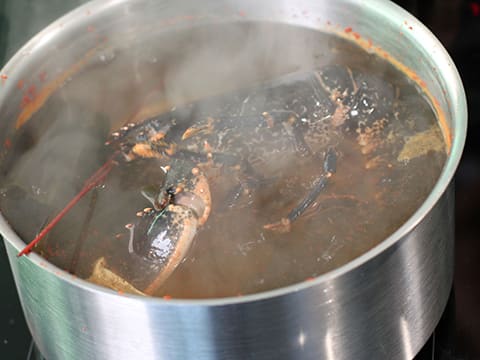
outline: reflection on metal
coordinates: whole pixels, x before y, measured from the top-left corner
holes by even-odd
[[[301,348],[303,348],[305,344],[307,338],[304,332],[302,331],[300,331],[298,338],[298,344],[299,344]]]
[[[327,330],[325,337],[325,350],[326,360],[334,360],[338,358],[338,357],[335,356],[334,349],[333,338],[332,340],[331,331],[329,330]]]
[[[285,11],[280,12],[277,0],[212,1],[164,1],[136,0],[125,18],[125,3],[109,1],[97,1],[69,15],[62,31],[49,45],[53,48],[67,48],[77,52],[71,56],[78,59],[98,44],[98,38],[87,31],[77,33],[74,47],[70,30],[96,26],[99,37],[106,28],[110,39],[125,40],[120,31],[142,29],[171,31],[176,26],[191,26],[208,23],[251,21],[276,22],[326,31],[351,29],[404,62],[424,80],[446,114],[455,135],[451,152],[443,173],[431,195],[414,216],[390,238],[352,262],[314,280],[277,290],[235,298],[188,301],[153,299],[127,294],[123,296],[77,279],[48,263],[35,254],[19,259],[15,256],[25,244],[0,215],[0,229],[6,240],[6,246],[27,322],[40,349],[48,359],[173,359],[244,359],[259,354],[255,359],[272,358],[271,354],[283,354],[283,359],[295,359],[300,346],[307,359],[362,359],[379,358],[400,359],[419,351],[440,317],[451,287],[453,259],[453,187],[451,182],[463,149],[466,129],[466,102],[459,76],[441,45],[418,21],[389,2],[381,0],[314,1],[310,0],[284,1]],[[0,94],[1,130],[14,131],[18,109],[17,83],[33,68],[45,67],[48,74],[68,65],[64,56],[52,56],[51,47],[37,47],[28,57],[18,56],[4,68],[9,77]],[[402,31],[403,20],[415,27],[415,33]],[[0,144],[4,144],[6,131],[0,131]],[[26,114],[19,126],[29,118]]]
[[[139,322],[144,324],[148,324],[154,320],[150,315],[147,308],[137,308],[132,316],[116,316],[113,314],[110,318],[110,325],[104,329],[104,336],[114,339],[118,337],[119,329],[124,329],[132,327],[135,323]],[[158,348],[161,349],[163,344],[154,338],[154,335],[149,326],[147,326],[140,328],[136,328],[136,332],[130,332],[130,337],[129,342],[135,347],[141,347],[142,359],[153,359],[158,358]],[[118,359],[122,348],[106,348],[102,358],[109,359]],[[99,303],[97,310],[99,314],[108,314],[111,312],[108,303]],[[88,331],[88,329],[83,330]]]
[[[400,320],[400,330],[402,339],[402,343],[405,356],[405,359],[413,359],[416,353],[414,352],[412,348],[412,344],[409,327],[407,322],[403,316]]]

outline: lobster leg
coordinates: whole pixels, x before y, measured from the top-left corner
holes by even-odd
[[[326,152],[323,165],[323,173],[317,178],[316,178],[310,191],[296,207],[289,212],[287,216],[283,218],[278,222],[264,225],[264,229],[276,231],[281,233],[290,231],[291,224],[311,206],[326,186],[330,177],[336,172],[336,154],[334,150],[330,148]]]
[[[245,193],[251,193],[255,191],[262,186],[268,185],[274,182],[278,178],[270,178],[266,179],[262,178],[249,178],[248,180],[242,181],[236,186],[232,190],[226,198],[224,208],[233,208],[240,199]]]
[[[304,137],[304,132],[302,128],[302,124],[300,121],[300,116],[296,112],[292,111],[281,111],[276,110],[269,112],[264,112],[262,115],[269,128],[272,128],[280,123],[286,131],[288,133],[295,150],[299,155],[304,156],[312,156],[312,151],[309,146]]]
[[[313,153],[309,146],[305,140],[303,131],[299,125],[297,121],[293,126],[292,132],[293,134],[293,141],[295,148],[296,152],[302,156],[309,156]]]

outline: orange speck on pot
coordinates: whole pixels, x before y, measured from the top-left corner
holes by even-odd
[[[33,100],[27,95],[24,95],[22,98],[21,107],[24,108]]]
[[[37,91],[36,86],[33,84],[29,86],[26,92],[26,93],[32,97],[34,97]]]

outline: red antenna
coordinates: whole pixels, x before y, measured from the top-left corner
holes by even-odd
[[[114,165],[113,156],[103,164],[91,177],[87,179],[83,187],[79,193],[60,211],[50,223],[46,225],[38,235],[24,248],[18,253],[17,257],[21,257],[23,255],[29,254],[32,250],[38,243],[68,212],[73,206],[91,190],[95,187],[102,183],[105,178],[108,174]]]

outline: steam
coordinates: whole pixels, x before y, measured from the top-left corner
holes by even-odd
[[[19,133],[18,139],[28,139],[27,143],[20,142],[15,149],[19,154],[2,183],[2,194],[7,197],[12,186],[30,195],[22,206],[28,208],[28,201],[37,202],[52,210],[47,216],[43,210],[27,216],[38,217],[40,223],[46,221],[76,194],[85,180],[110,156],[104,144],[109,133],[128,123],[136,123],[168,111],[173,107],[252,87],[267,81],[283,79],[317,69],[326,64],[358,61],[368,67],[371,58],[364,54],[353,59],[341,57],[352,48],[337,49],[330,38],[317,32],[270,24],[246,23],[233,23],[222,26],[199,26],[189,30],[145,32],[141,36],[117,36],[113,30],[108,42],[99,46],[95,55],[70,81],[63,85]],[[165,288],[190,297],[189,288],[209,296],[233,295],[243,291],[235,287],[243,282],[245,291],[257,291],[304,279],[339,264],[332,258],[349,246],[345,240],[335,238],[335,224],[348,229],[350,224],[344,222],[346,211],[337,209],[313,222],[305,222],[305,229],[312,232],[303,243],[311,247],[292,245],[292,235],[273,237],[257,226],[272,221],[272,211],[281,218],[301,199],[311,180],[318,171],[298,164],[296,156],[280,156],[272,153],[256,162],[255,155],[250,158],[254,167],[263,171],[265,176],[252,186],[241,189],[239,205],[232,210],[234,224],[226,223],[215,215],[223,212],[218,196],[213,198],[211,218],[199,232],[204,234],[205,242],[197,241],[184,262],[185,271],[174,273]],[[140,194],[141,186],[162,183],[164,176],[163,166],[169,165],[156,158],[122,164],[112,171],[105,187],[80,204],[55,231],[42,249],[43,254],[60,267],[68,268],[78,241],[83,241],[81,262],[76,270],[80,276],[88,277],[96,260],[105,256],[110,267],[125,273],[124,263],[132,249],[131,238],[124,225],[135,221],[137,212],[149,205]],[[254,180],[237,177],[233,171],[226,170],[215,175],[215,192],[226,194],[233,186]],[[351,190],[345,179],[364,176],[353,170],[339,175],[333,182],[343,183],[343,188],[333,188],[337,191]],[[292,174],[290,181],[284,181],[285,189],[277,190],[274,175],[283,172]],[[254,106],[261,110],[264,106],[258,98],[253,106],[248,95],[242,100],[244,107]],[[22,228],[22,216],[10,219],[14,228]],[[348,154],[354,166],[360,166],[361,156]],[[237,280],[224,278],[220,275],[227,267]],[[200,107],[204,114],[213,111],[205,101]],[[346,210],[350,214],[358,210],[354,201]],[[365,251],[371,244],[356,245],[358,252]],[[323,238],[318,233],[319,223],[328,235]],[[320,141],[314,152],[321,152],[326,143]],[[309,256],[313,258],[313,264],[299,263]],[[361,219],[367,224],[371,219],[366,211]],[[342,255],[342,261],[350,261],[352,254]],[[291,146],[287,138],[283,147]],[[322,268],[319,261],[329,263]],[[286,123],[284,132],[291,132]],[[261,140],[248,138],[253,143]],[[381,66],[374,71],[383,72]]]
[[[108,42],[100,44],[94,56],[60,88],[52,96],[18,135],[31,139],[31,144],[20,150],[23,158],[13,165],[3,183],[5,190],[14,185],[38,202],[57,212],[77,193],[84,182],[106,158],[104,142],[108,132],[127,122],[138,121],[168,110],[158,104],[180,105],[219,94],[247,88],[288,73],[304,71],[318,65],[318,57],[314,50],[325,46],[312,34],[299,37],[292,33],[289,28],[279,27],[274,30],[267,25],[237,23],[222,27],[199,27],[191,31],[152,33],[139,41],[134,37],[121,38],[112,33]],[[93,223],[105,222],[107,228],[118,230],[118,218],[127,219],[128,212],[132,217],[142,207],[138,188],[126,188],[113,174],[107,189],[99,192]],[[81,226],[90,206],[87,200],[78,204],[72,216],[68,216],[52,235],[48,243],[68,254],[78,237],[73,232],[82,233]],[[109,197],[120,198],[123,217],[113,215],[118,209],[107,210],[112,201]],[[53,256],[51,260],[68,269],[68,260]],[[54,214],[30,214],[39,218],[38,223],[43,223]],[[22,227],[22,219],[14,219],[14,227]],[[56,72],[48,72],[49,78],[66,69],[61,68]],[[72,56],[70,63],[79,61]],[[134,118],[139,112],[143,117]],[[81,266],[84,272],[88,266]],[[331,61],[324,57],[323,62]],[[272,167],[284,167],[278,164]]]
[[[180,55],[165,74],[165,94],[170,103],[179,104],[205,97],[251,86],[270,79],[296,71],[311,69],[316,65],[314,49],[318,49],[318,44],[314,47],[314,40],[308,37],[295,38],[288,29],[282,28],[273,31],[269,26],[254,25],[248,26],[236,24],[221,31],[221,36],[214,30],[198,30],[193,38],[186,39],[178,45]]]

